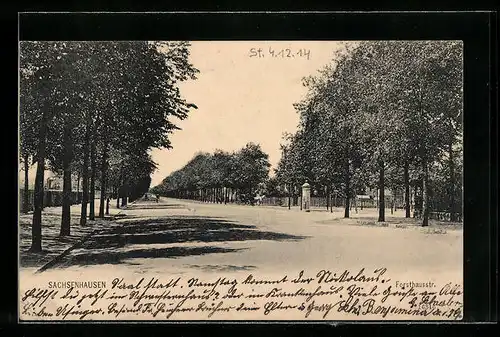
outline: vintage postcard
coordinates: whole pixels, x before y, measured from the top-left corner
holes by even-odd
[[[21,321],[351,321],[415,320],[454,321],[463,319],[463,222],[462,218],[463,172],[463,46],[461,41],[22,41],[19,45],[19,315]]]

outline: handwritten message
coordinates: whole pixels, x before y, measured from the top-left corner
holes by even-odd
[[[386,268],[371,270],[363,268],[359,270],[320,270],[312,273],[303,271],[293,274],[285,274],[270,278],[249,273],[240,277],[218,277],[211,279],[178,276],[165,278],[147,277],[131,280],[122,277],[84,282],[72,281],[52,281],[20,292],[20,316],[22,320],[216,320],[435,320],[459,320],[463,316],[462,287],[451,282],[440,284],[423,280],[392,280]]]

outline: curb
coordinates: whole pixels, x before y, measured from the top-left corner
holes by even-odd
[[[36,271],[35,274],[41,273],[42,272],[56,265],[66,256],[73,250],[78,248],[82,246],[83,243],[89,239],[89,238],[103,230],[104,229],[96,229],[91,232],[83,237],[77,242],[68,248],[48,262]],[[117,220],[113,218],[109,220],[104,220],[106,221],[110,221],[111,222],[115,220]],[[117,215],[122,213],[121,210]]]
[[[92,236],[96,234],[103,229],[95,229],[90,233],[81,238],[78,242],[69,247],[60,254],[55,257],[37,270],[35,273],[36,274],[40,273],[56,265],[66,256],[73,250],[78,248],[82,246],[82,244]],[[128,204],[125,208],[121,209],[116,215],[127,215],[122,213],[127,209],[128,205],[133,205],[137,200]],[[112,221],[117,220],[112,217],[111,219],[106,221]]]

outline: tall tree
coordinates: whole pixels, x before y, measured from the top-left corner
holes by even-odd
[[[20,97],[20,132],[19,145],[20,151],[19,156],[20,162],[23,166],[22,169],[24,172],[24,187],[22,203],[23,212],[27,213],[30,209],[29,200],[29,170],[33,163],[36,154],[37,136],[37,124],[35,118],[37,114],[37,107],[34,93],[30,91],[29,85],[25,82],[27,79],[27,70],[24,70],[21,76]]]
[[[37,164],[37,175],[35,183],[35,209],[33,221],[33,251],[41,251],[41,213],[43,206],[43,184],[46,158],[49,162],[49,167],[63,174],[63,212],[60,235],[70,235],[70,216],[69,207],[72,202],[71,178],[75,157],[82,157],[83,198],[80,224],[86,224],[88,195],[97,181],[103,194],[106,188],[109,153],[118,148],[117,154],[130,151],[135,154],[146,155],[151,147],[170,147],[168,135],[177,128],[167,117],[172,116],[182,119],[186,118],[190,109],[196,106],[182,99],[177,84],[181,81],[195,78],[198,71],[188,62],[189,42],[164,43],[148,42],[59,42],[55,43],[41,42],[28,42],[21,45],[22,109],[23,122],[22,135],[23,151],[28,152],[30,145],[29,125],[36,125],[36,144],[32,145]],[[131,185],[146,186],[147,178],[142,175],[133,177],[124,176],[119,183],[126,192]],[[151,172],[151,163],[142,161],[144,172]],[[32,95],[38,106],[31,106],[27,103]],[[135,164],[123,162],[132,156],[121,159],[123,166]],[[94,215],[92,194],[90,217]]]
[[[458,153],[461,140],[461,43],[447,41],[433,42],[410,42],[393,41],[351,43],[335,55],[334,62],[323,70],[318,76],[305,78],[305,84],[308,88],[308,96],[295,107],[301,115],[301,122],[295,135],[289,136],[290,141],[278,166],[277,176],[280,180],[285,176],[306,176],[316,184],[340,188],[346,198],[345,207],[345,217],[349,217],[350,198],[365,187],[379,187],[379,221],[385,221],[385,191],[389,188],[393,193],[393,199],[400,186],[404,185],[406,217],[410,215],[410,184],[420,181],[421,186],[414,185],[421,192],[423,203],[422,224],[427,226],[430,206],[438,204],[429,202],[430,194],[434,199],[437,195],[429,190],[436,164],[446,158],[448,170],[448,208],[452,215],[457,194],[452,192],[456,181],[454,153]],[[299,157],[302,150],[307,149],[307,160],[290,160]],[[287,168],[287,164],[295,163],[292,169]]]
[[[65,66],[64,51],[67,43],[61,42],[50,43],[34,42],[23,42],[20,46],[20,64],[21,92],[25,91],[32,95],[34,100],[39,105],[35,108],[27,107],[21,114],[25,113],[30,115],[28,119],[33,121],[37,126],[36,158],[37,166],[34,195],[34,208],[32,228],[32,243],[30,251],[39,253],[42,249],[42,235],[41,226],[44,192],[44,178],[48,131],[49,125],[57,114],[57,109],[51,109],[64,103],[65,97],[61,89],[61,83],[64,83],[63,70]],[[21,110],[25,109],[22,104]]]

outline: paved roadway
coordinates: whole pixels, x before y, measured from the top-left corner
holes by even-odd
[[[81,248],[75,249],[55,267],[44,272],[45,277],[59,277],[60,273],[80,275],[141,275],[145,273],[155,275],[200,273],[209,275],[253,272],[266,275],[283,271],[289,271],[354,268],[371,268],[386,267],[391,274],[402,279],[442,279],[453,280],[462,283],[462,230],[447,229],[445,233],[431,233],[427,230],[409,224],[402,229],[393,225],[386,227],[365,225],[375,220],[375,210],[365,210],[353,215],[353,219],[342,219],[343,214],[341,209],[333,213],[318,209],[309,213],[294,209],[271,207],[210,204],[163,198],[159,203],[138,202],[126,210],[127,218],[116,222],[112,228],[102,231],[85,242]],[[400,210],[395,216],[388,215],[388,221],[396,220],[403,215]]]

